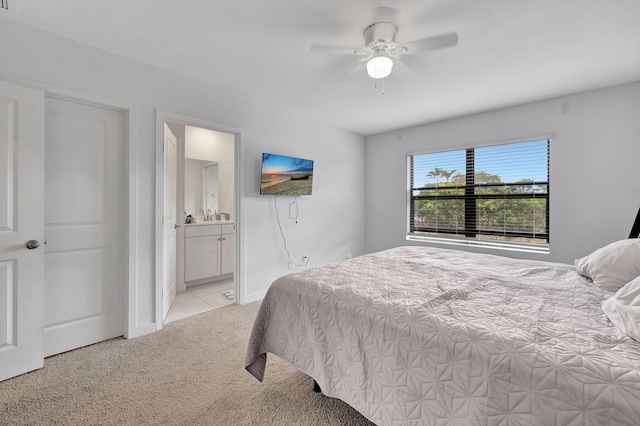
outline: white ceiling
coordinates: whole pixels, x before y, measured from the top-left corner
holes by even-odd
[[[120,0],[98,1],[74,0],[14,0],[16,20],[102,49],[211,84],[293,112],[303,112],[331,124],[366,135],[566,94],[640,80],[640,0],[227,0]],[[390,21],[398,26],[397,42],[405,42],[454,31],[460,36],[457,47],[407,57],[384,82],[384,88],[366,75],[363,65],[347,79],[343,77],[359,58],[309,52],[312,44],[363,47],[363,29],[376,21]]]

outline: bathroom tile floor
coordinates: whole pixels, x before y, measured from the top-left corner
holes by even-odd
[[[178,293],[164,321],[165,324],[194,315],[235,303],[233,299],[235,289],[235,285],[232,277],[229,279],[188,287],[186,292]]]

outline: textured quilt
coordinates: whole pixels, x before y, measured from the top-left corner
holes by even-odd
[[[282,277],[273,283],[263,301],[250,338],[245,364],[249,372],[262,381],[268,352],[281,357],[315,379],[327,396],[339,398],[379,425],[640,425],[640,345],[611,326],[599,304],[613,293],[598,288],[587,279],[577,274],[573,265],[510,259],[498,256],[423,247],[401,247]]]

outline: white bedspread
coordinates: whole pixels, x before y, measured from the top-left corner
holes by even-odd
[[[315,379],[326,395],[342,399],[378,425],[640,425],[640,344],[622,334],[608,322],[599,303],[610,294],[576,273],[573,265],[508,259],[504,257],[422,247],[401,247],[282,277],[272,284],[262,304],[249,342],[245,365],[248,371],[262,381],[268,352],[281,357]]]

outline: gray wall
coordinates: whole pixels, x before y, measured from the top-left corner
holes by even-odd
[[[307,255],[310,259],[309,267],[336,261],[362,253],[364,248],[364,137],[323,124],[312,118],[239,96],[224,90],[138,63],[4,18],[0,19],[0,52],[0,79],[45,90],[50,93],[65,93],[80,98],[87,96],[113,101],[117,105],[128,104],[134,113],[133,144],[135,211],[134,243],[130,246],[134,259],[134,293],[137,300],[133,310],[135,325],[133,335],[152,330],[154,322],[155,262],[156,126],[156,109],[214,122],[237,129],[241,132],[240,196],[241,216],[236,219],[241,230],[243,299],[248,300],[260,299],[274,278],[289,272],[274,212],[274,198],[258,195],[260,158],[263,151],[312,159],[316,162],[313,196],[299,197],[300,212],[297,224],[288,218],[288,198],[279,199],[281,218],[290,251],[297,256]]]
[[[638,160],[640,156],[640,82],[577,94],[406,129],[368,137],[366,141],[366,251],[371,252],[400,245],[413,244],[406,241],[406,158],[408,154],[470,147],[491,142],[506,142],[554,134],[550,147],[550,254],[546,255],[468,248],[467,250],[517,257],[572,263],[574,259],[610,242],[627,237],[640,204],[640,175],[638,171]],[[438,244],[439,247],[455,247]]]

